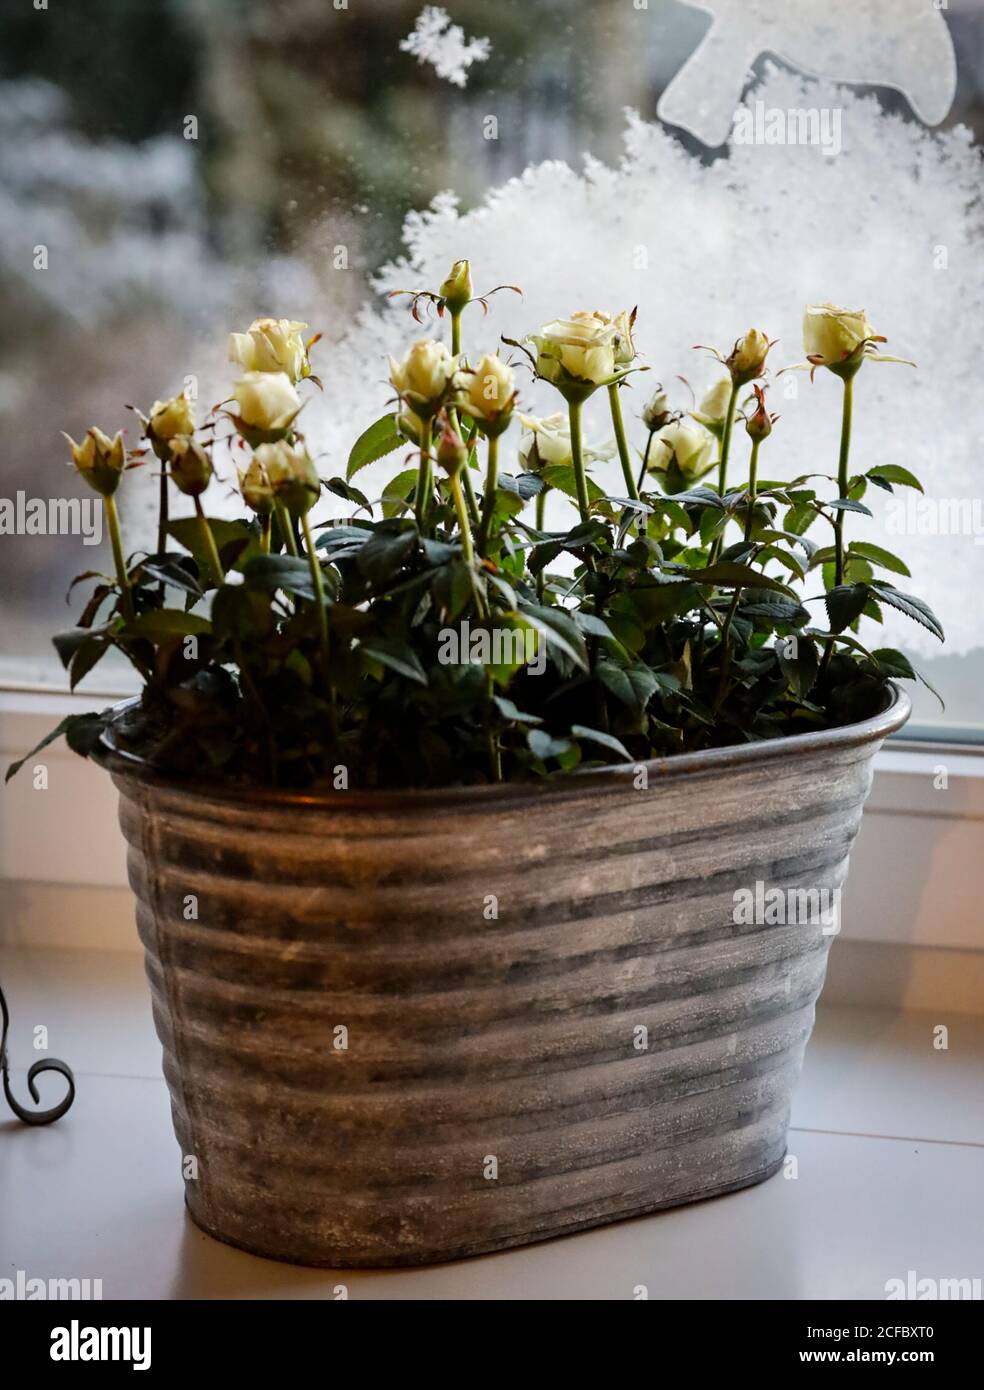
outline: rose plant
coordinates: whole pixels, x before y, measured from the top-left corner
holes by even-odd
[[[846,515],[871,515],[863,500],[869,488],[920,487],[917,478],[895,463],[851,470],[854,379],[883,343],[864,315],[821,304],[805,311],[806,367],[827,370],[843,383],[838,468],[776,482],[762,461],[781,446],[765,385],[773,343],[757,328],[716,356],[724,373],[691,412],[675,411],[661,387],[642,412],[648,443],[633,458],[622,419],[622,388],[639,371],[633,312],[576,311],[505,347],[526,358],[462,351],[462,320],[475,298],[468,261],[459,261],[438,292],[412,292],[414,317],[424,302],[451,319],[451,344],[423,338],[390,365],[391,407],[355,441],[344,476],[325,476],[304,441],[304,393],[318,387],[302,322],[260,318],[228,344],[241,378],[199,429],[187,395],[156,402],[140,422],[147,445],[130,451],[95,427],[70,448],[76,469],[104,500],[115,571],[80,577],[93,588],[75,627],[53,639],[73,688],[111,648],[124,652],[144,680],[141,699],[122,708],[69,717],[52,732],[86,755],[109,724],[116,742],[169,773],[282,786],[328,785],[341,764],[351,786],[430,786],[530,778],[833,727],[864,719],[885,704],[888,681],[916,675],[902,652],[861,642],[858,623],[895,608],[943,639],[939,622],[923,602],[894,585],[909,572],[901,559],[877,545],[845,537]],[[154,551],[127,553],[115,500],[126,472],[139,467],[160,468],[159,526]],[[487,663],[445,664],[442,633],[466,620],[472,630],[515,634]],[[556,390],[562,410],[540,419],[521,413],[521,365]],[[598,390],[607,392],[614,440],[589,447],[583,439],[582,404]],[[218,482],[237,481],[247,515],[239,520],[209,518],[203,499]],[[367,497],[355,480],[367,464],[403,452],[402,464],[378,497]],[[625,489],[612,497],[589,476],[592,463],[618,455]],[[311,510],[325,491],[351,504],[349,519],[312,523]],[[570,526],[546,528],[544,500],[551,489],[576,507]],[[191,516],[173,517],[173,490],[192,501]],[[736,463],[743,433],[748,464]]]

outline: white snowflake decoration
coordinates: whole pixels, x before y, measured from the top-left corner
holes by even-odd
[[[440,6],[426,6],[418,17],[413,32],[400,43],[400,50],[416,56],[419,63],[431,63],[439,77],[462,88],[466,86],[469,70],[473,63],[487,61],[491,51],[490,40],[486,37],[467,39],[461,26],[452,23],[448,13]]]
[[[899,90],[926,124],[941,123],[951,108],[956,90],[956,63],[952,40],[942,13],[927,0],[681,0],[685,4],[711,14],[714,22],[697,50],[667,88],[658,104],[658,115],[668,123],[686,129],[711,148],[725,143],[753,62],[766,51],[807,73],[840,81],[884,86]]]

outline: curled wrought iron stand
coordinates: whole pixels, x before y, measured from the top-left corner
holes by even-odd
[[[9,1010],[3,991],[0,986],[0,1069],[4,1094],[8,1104],[16,1117],[25,1124],[36,1126],[46,1125],[55,1122],[69,1110],[75,1098],[75,1085],[73,1073],[66,1063],[56,1058],[39,1059],[28,1069],[27,1084],[32,1099],[36,1105],[40,1105],[40,1097],[35,1081],[36,1077],[46,1071],[55,1071],[62,1075],[68,1083],[67,1095],[56,1105],[47,1109],[28,1110],[18,1102],[10,1090],[7,1039],[10,1022]]]

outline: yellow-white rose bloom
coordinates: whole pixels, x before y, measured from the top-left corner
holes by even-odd
[[[609,315],[595,311],[577,311],[568,319],[554,321],[544,326],[537,344],[541,354],[558,361],[567,373],[581,381],[599,385],[614,375],[616,364],[615,356],[618,332]]]
[[[254,321],[246,333],[232,333],[229,337],[229,358],[248,372],[284,373],[293,384],[310,375],[310,365],[303,331],[308,327],[306,323],[284,319],[260,318]]]
[[[287,374],[280,372],[250,371],[236,383],[233,394],[238,406],[239,416],[245,425],[255,430],[268,431],[287,430],[301,408],[301,402],[294,385]]]
[[[725,423],[730,403],[733,387],[731,377],[723,376],[705,392],[696,411],[691,412],[693,418],[701,424],[710,429],[721,429]]]
[[[674,461],[684,479],[698,479],[712,466],[715,452],[713,436],[698,422],[691,419],[683,419],[664,426],[653,438],[648,465],[649,469],[667,469]]]
[[[414,414],[425,420],[437,412],[454,381],[458,360],[452,357],[445,345],[434,340],[422,339],[414,343],[401,363],[390,357],[390,379],[397,393]]]
[[[149,425],[154,439],[158,441],[167,441],[178,435],[190,435],[194,432],[195,424],[194,407],[186,393],[182,392],[174,398],[165,401],[155,400],[150,412]]]
[[[63,434],[70,446],[73,464],[85,481],[96,491],[105,497],[112,496],[117,490],[126,461],[125,448],[121,430],[112,439],[97,427],[92,427],[87,433],[82,442],[78,445],[68,434]]]
[[[539,418],[520,415],[519,419],[524,427],[519,446],[520,461],[526,471],[535,471],[540,467],[551,465],[569,466],[572,462],[572,452],[569,413],[559,412],[546,417]],[[582,446],[582,452],[585,463],[611,459],[616,451],[615,441],[611,441],[603,446]]]
[[[256,448],[254,460],[263,471],[275,499],[283,504],[292,515],[300,515],[314,505],[320,495],[321,485],[314,463],[303,446],[292,446],[284,440],[260,445]]]
[[[807,305],[804,321],[804,345],[809,360],[816,365],[829,366],[839,364],[852,355],[867,341],[875,340],[877,336],[864,311],[851,311],[828,304]]]
[[[516,395],[515,373],[511,367],[496,355],[486,355],[471,372],[464,376],[464,389],[459,400],[461,409],[488,430],[500,428],[507,424],[512,413]]]

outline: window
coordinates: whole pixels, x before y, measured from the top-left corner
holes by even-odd
[[[438,282],[457,255],[470,255],[481,287],[519,283],[525,299],[503,294],[472,330],[490,345],[568,311],[571,288],[593,308],[639,304],[639,340],[656,379],[669,385],[683,408],[709,375],[695,340],[726,345],[764,313],[783,362],[799,361],[801,305],[812,299],[863,305],[897,354],[920,366],[866,368],[857,412],[856,457],[913,469],[927,491],[866,498],[877,518],[869,537],[902,554],[948,631],[947,647],[894,613],[872,645],[902,645],[948,703],[945,716],[926,690],[917,691],[915,723],[924,731],[967,739],[984,729],[978,690],[984,673],[984,522],[978,440],[984,436],[980,147],[984,126],[984,7],[979,0],[878,0],[823,8],[836,21],[820,42],[800,31],[788,0],[553,0],[449,3],[450,27],[433,14],[420,34],[421,0],[335,6],[322,0],[225,0],[161,6],[95,1],[8,16],[0,66],[0,295],[6,329],[0,349],[0,411],[4,440],[0,577],[4,596],[2,680],[39,685],[61,681],[48,634],[75,619],[63,596],[73,574],[108,563],[80,507],[67,534],[51,534],[52,500],[83,497],[58,432],[127,426],[120,399],[142,408],[193,380],[206,401],[226,393],[225,333],[263,312],[305,317],[325,335],[319,358],[326,390],[316,409],[324,475],[344,473],[346,447],[387,397],[382,360],[361,358],[360,307],[397,343],[408,331],[404,308],[380,292]],[[830,382],[789,376],[772,387],[782,420],[771,458],[775,476],[834,467],[837,443]],[[127,495],[126,533],[133,548],[148,541],[155,489],[149,475]],[[124,677],[108,664],[88,681],[112,690]],[[949,90],[948,32],[956,53],[956,94]],[[750,125],[733,124],[729,81]],[[880,79],[881,86],[837,86],[836,78]],[[742,97],[745,59],[754,81]]]

